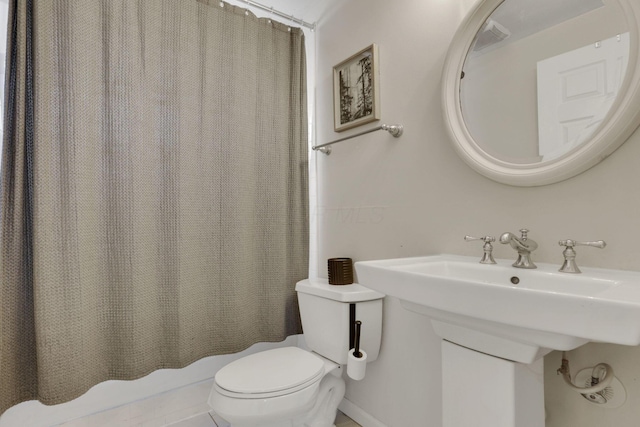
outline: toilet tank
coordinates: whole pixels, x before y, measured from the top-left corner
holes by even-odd
[[[360,348],[365,351],[369,362],[376,360],[380,349],[382,324],[382,300],[385,295],[358,284],[344,285],[329,285],[327,279],[306,279],[297,283],[296,287],[304,336],[306,343],[311,350],[337,363],[343,365],[347,363],[348,352],[353,346],[352,338],[356,319],[362,322],[361,331]]]

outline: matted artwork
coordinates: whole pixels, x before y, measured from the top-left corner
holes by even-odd
[[[378,48],[374,43],[333,67],[334,75],[334,129],[338,132],[380,119],[378,76]]]

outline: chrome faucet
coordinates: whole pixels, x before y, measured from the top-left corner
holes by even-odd
[[[598,248],[602,249],[602,248],[606,247],[606,242],[602,241],[603,240],[595,241],[581,242],[569,239],[559,241],[559,245],[565,247],[565,250],[563,251],[564,261],[559,271],[566,273],[581,273],[581,271],[578,267],[575,261],[576,253],[574,249],[575,246],[589,246]]]
[[[538,267],[532,262],[530,255],[539,245],[535,242],[527,237],[528,229],[520,229],[521,237],[518,237],[510,232],[503,233],[500,237],[500,242],[503,244],[509,244],[518,254],[518,258],[512,265],[517,268],[534,269]]]
[[[463,239],[468,242],[471,241],[484,241],[483,249],[484,253],[479,263],[484,264],[497,264],[492,254],[493,247],[492,244],[496,240],[495,237],[490,236],[486,236],[478,238],[467,235]]]

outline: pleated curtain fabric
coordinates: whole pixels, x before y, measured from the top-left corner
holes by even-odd
[[[278,341],[301,331],[294,286],[308,270],[308,206],[306,80],[304,38],[301,30],[257,17],[217,0],[11,0],[1,189],[2,195],[0,313],[0,412],[23,400],[37,399],[50,405],[73,399],[106,379],[135,379],[160,368],[181,368],[205,356],[238,352],[259,341]]]

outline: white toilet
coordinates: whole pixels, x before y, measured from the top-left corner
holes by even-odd
[[[217,372],[208,403],[216,413],[228,421],[232,427],[333,427],[338,407],[345,393],[345,383],[342,377],[343,366],[347,364],[349,349],[353,347],[356,320],[361,321],[360,348],[367,353],[367,362],[376,361],[380,347],[382,320],[382,299],[384,295],[357,284],[337,286],[328,284],[326,279],[306,279],[297,283],[296,288],[306,345],[313,351],[306,351],[296,347],[285,347],[256,353],[234,361]]]

